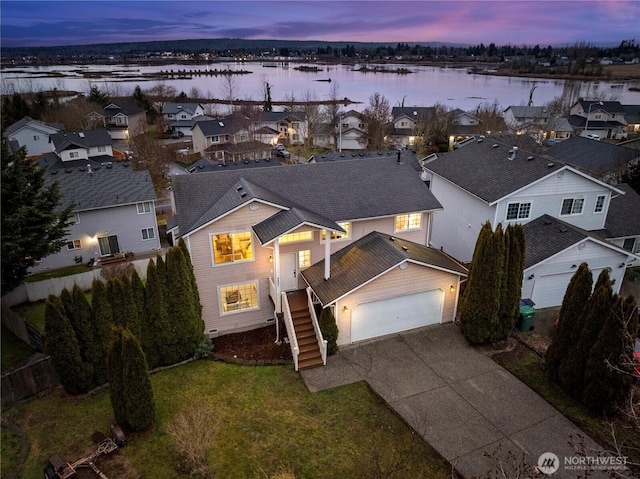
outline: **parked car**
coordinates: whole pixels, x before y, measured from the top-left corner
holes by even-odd
[[[284,158],[290,158],[291,154],[288,151],[284,150],[278,150],[276,156]]]
[[[174,139],[178,139],[183,137],[184,135],[185,134],[181,131],[173,131],[171,137]]]
[[[275,145],[276,150],[281,151],[281,150],[285,150],[285,149],[284,145],[279,143]]]
[[[586,138],[598,141],[600,141],[600,136],[596,134],[589,134],[585,136],[587,137]]]

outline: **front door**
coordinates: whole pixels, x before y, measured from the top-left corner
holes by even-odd
[[[280,285],[281,291],[289,291],[298,289],[298,266],[297,251],[292,253],[282,254],[280,256]]]

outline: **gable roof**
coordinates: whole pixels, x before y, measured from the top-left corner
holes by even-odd
[[[254,122],[269,122],[292,121],[304,121],[306,118],[306,114],[303,112],[279,111],[273,111],[269,112],[265,111],[260,111],[253,115],[251,119]]]
[[[602,245],[610,248],[624,254],[632,254],[606,241],[599,237],[597,233],[587,231],[553,217],[545,214],[534,220],[523,225],[525,236],[525,270],[530,268],[547,259],[588,238]]]
[[[178,225],[183,236],[242,205],[256,200],[279,205],[285,210],[294,207],[314,213],[335,222],[389,216],[412,212],[437,210],[443,208],[412,168],[406,163],[397,164],[395,158],[382,157],[377,158],[310,164],[300,164],[277,168],[232,169],[195,175],[179,175],[172,178]],[[247,194],[241,198],[236,190],[241,185]]]
[[[185,112],[191,115],[194,115],[198,108],[204,109],[200,103],[183,103],[169,102],[164,104],[162,111],[162,115],[169,114],[176,114],[181,112]]]
[[[374,151],[344,152],[330,151],[320,154],[315,154],[308,161],[317,163],[359,159],[367,159],[387,157],[391,160],[395,159],[397,161],[399,151],[401,160],[401,161],[409,163],[415,171],[419,173],[422,172],[422,168],[415,154],[412,150],[404,150]]]
[[[122,102],[116,103],[111,103],[101,110],[104,116],[112,117],[116,115],[121,114],[128,116],[139,114],[145,112],[145,110],[137,105],[132,103]]]
[[[55,151],[59,152],[71,148],[88,148],[102,146],[112,145],[113,141],[107,130],[103,128],[103,129],[90,130],[77,132],[64,132],[53,134],[50,138],[54,145]]]
[[[606,238],[617,238],[635,236],[640,236],[640,204],[640,195],[627,184],[619,184],[615,186],[626,194],[611,198],[610,203],[603,233]]]
[[[509,159],[513,147],[501,141],[500,137],[489,137],[470,141],[460,148],[451,153],[439,155],[436,159],[425,164],[427,170],[457,185],[473,195],[491,205],[529,185],[562,170],[568,170],[619,193],[615,188],[585,174],[558,161],[553,161],[548,157],[529,152],[523,149],[517,150],[513,160]]]
[[[401,117],[406,117],[416,121],[424,120],[430,118],[435,112],[435,107],[392,107],[392,113],[393,121],[395,121]]]
[[[303,225],[308,225],[341,233],[347,233],[344,229],[340,227],[333,221],[318,214],[297,207],[293,207],[287,210],[283,210],[253,226],[253,229],[262,245],[268,244],[280,236],[289,232]]]
[[[546,107],[538,106],[510,106],[505,109],[505,113],[506,111],[510,110],[515,118],[527,118],[540,119],[549,117],[548,111]]]
[[[599,109],[611,114],[612,113],[625,113],[625,107],[618,101],[603,101],[599,102],[596,100],[580,100],[573,104],[571,108],[579,104],[584,111],[588,112],[590,105],[596,105],[599,107],[595,109],[592,107],[592,113]]]
[[[64,198],[64,205],[75,203],[74,211],[82,211],[123,205],[155,200],[156,196],[149,172],[145,171],[133,171],[129,162],[120,162],[87,168],[86,166],[62,169],[48,169],[45,173],[45,183],[49,185],[57,181]]]
[[[374,231],[347,246],[332,254],[330,260],[330,276],[329,280],[324,280],[324,259],[308,268],[302,272],[303,277],[315,292],[323,306],[327,306],[393,268],[405,262],[409,262],[445,271],[462,276],[466,276],[468,270],[439,250]]]
[[[59,124],[46,123],[41,121],[32,119],[28,116],[26,116],[9,126],[5,129],[4,136],[7,137],[15,133],[21,129],[27,126],[31,127],[38,130],[43,130],[49,129],[59,131],[57,132],[64,130],[63,125]]]
[[[548,155],[555,159],[593,173],[601,174],[607,172],[611,172],[635,159],[640,157],[640,151],[627,148],[603,141],[596,141],[583,137],[573,137],[556,144],[548,149]]]
[[[249,128],[245,120],[231,117],[221,119],[200,121],[195,123],[191,129],[200,128],[204,136],[214,136],[237,133],[238,131]]]

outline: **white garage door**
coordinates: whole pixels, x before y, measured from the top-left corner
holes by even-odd
[[[351,341],[354,342],[441,322],[444,292],[438,289],[425,292],[402,296],[389,299],[359,304],[353,309],[351,327]]]
[[[564,273],[548,275],[544,275],[536,279],[535,282],[531,299],[535,304],[535,308],[538,309],[549,307],[553,307],[561,305],[568,285],[574,273]]]

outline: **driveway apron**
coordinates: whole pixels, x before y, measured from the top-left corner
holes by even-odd
[[[300,371],[309,391],[314,392],[363,380],[417,431],[466,478],[484,476],[497,467],[499,461],[525,463],[535,466],[543,453],[552,452],[558,457],[560,467],[553,478],[570,478],[583,476],[585,471],[564,468],[564,459],[578,456],[578,449],[572,445],[582,440],[588,451],[599,451],[600,447],[584,433],[532,390],[492,360],[469,345],[454,323],[426,327],[342,348],[338,354],[329,358],[326,367]],[[593,472],[592,478],[601,477]]]

